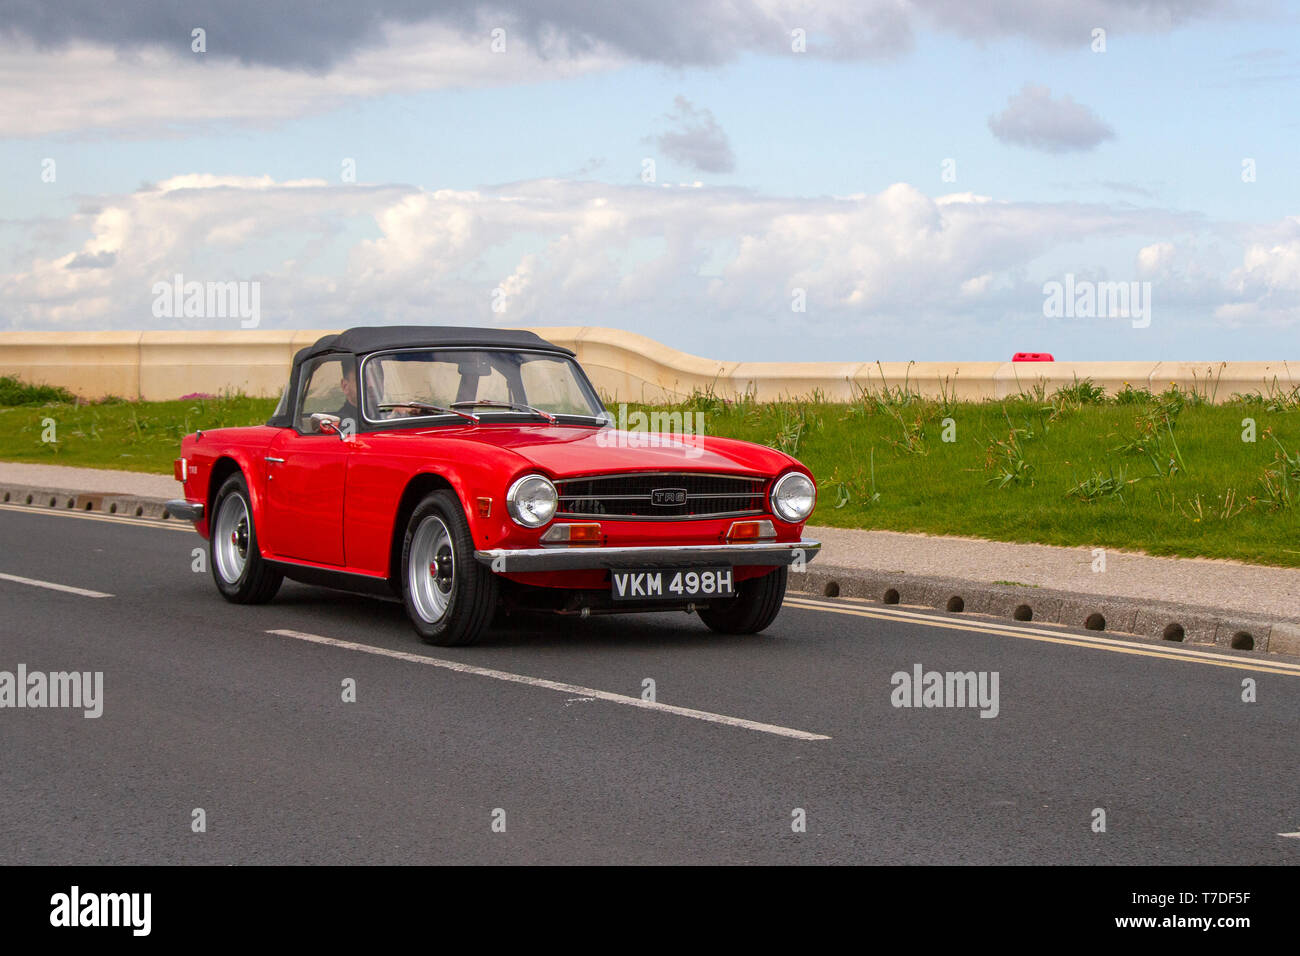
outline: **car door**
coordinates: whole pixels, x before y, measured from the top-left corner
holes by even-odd
[[[292,427],[283,429],[266,451],[266,495],[265,548],[276,557],[338,567],[344,567],[343,505],[348,461],[354,445],[349,439],[355,432],[356,404],[356,365],[351,356],[323,356],[302,368]],[[311,420],[312,413],[323,413],[343,418],[343,435],[320,431]]]

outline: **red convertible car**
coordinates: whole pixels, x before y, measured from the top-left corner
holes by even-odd
[[[167,503],[170,515],[191,521],[208,541],[212,575],[221,594],[234,603],[267,602],[284,579],[401,597],[417,632],[430,644],[459,645],[473,643],[500,610],[528,609],[580,614],[661,610],[694,611],[715,632],[755,633],[769,626],[781,607],[790,567],[813,559],[820,545],[801,536],[815,502],[815,483],[803,464],[773,449],[741,441],[685,434],[619,432],[572,352],[524,331],[446,327],[369,327],[324,337],[295,355],[288,384],[272,418],[265,425],[200,431],[184,438],[175,469],[186,497]]]

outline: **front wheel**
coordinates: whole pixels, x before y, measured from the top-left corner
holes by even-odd
[[[713,631],[728,634],[752,634],[760,632],[770,625],[780,611],[787,585],[788,568],[783,566],[765,575],[740,582],[737,587],[737,596],[698,611],[700,619]]]
[[[215,583],[224,597],[233,603],[256,604],[271,601],[283,582],[283,574],[268,563],[260,555],[248,488],[242,474],[236,472],[224,482],[214,499],[213,518],[209,538],[209,556]]]
[[[425,642],[441,646],[463,646],[475,643],[492,619],[496,609],[498,588],[495,575],[475,560],[472,536],[459,502],[454,493],[444,490],[428,494],[414,510],[408,523],[403,544],[401,574],[402,590],[407,613],[416,631]]]

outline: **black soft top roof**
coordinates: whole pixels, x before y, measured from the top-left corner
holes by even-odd
[[[548,351],[573,356],[573,351],[546,341],[534,333],[523,330],[450,326],[377,326],[352,328],[340,333],[324,336],[312,345],[298,351],[294,359],[295,367],[310,358],[329,353],[350,353],[358,355],[401,348],[473,347],[514,348]]]

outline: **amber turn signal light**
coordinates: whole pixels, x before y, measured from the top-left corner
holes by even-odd
[[[776,537],[776,533],[773,523],[769,520],[759,520],[757,521],[743,521],[733,522],[727,533],[727,540],[731,541],[762,540]]]
[[[602,541],[603,537],[600,523],[561,523],[553,525],[545,532],[540,539],[543,544],[599,545]]]

